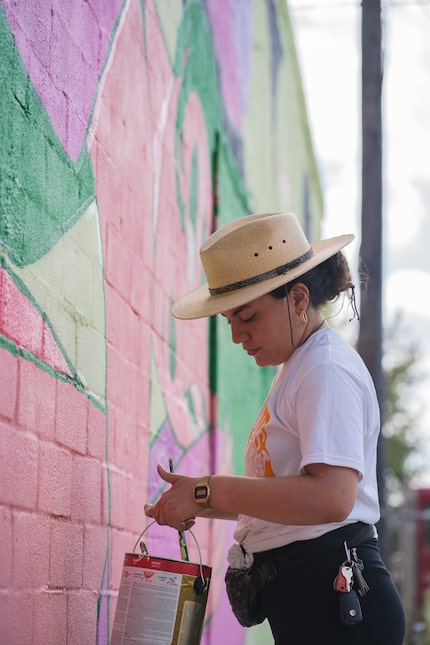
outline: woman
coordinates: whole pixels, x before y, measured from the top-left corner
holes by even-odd
[[[294,214],[276,213],[242,217],[217,230],[201,248],[201,258],[208,283],[182,297],[173,307],[173,315],[184,320],[222,313],[231,328],[232,338],[261,366],[280,366],[269,393],[250,434],[246,448],[244,477],[216,474],[202,478],[169,473],[159,466],[159,474],[171,486],[153,506],[147,505],[144,511],[158,522],[182,530],[193,526],[196,516],[236,519],[235,544],[229,551],[228,589],[233,608],[241,624],[252,625],[267,617],[276,645],[327,643],[331,644],[402,645],[404,633],[404,613],[397,590],[380,557],[374,525],[380,518],[375,467],[379,429],[379,407],[371,377],[357,353],[325,322],[321,309],[344,293],[349,293],[354,305],[354,288],[342,248],[354,239],[349,234],[309,244]],[[229,589],[243,568],[251,568],[246,581],[258,589],[258,615],[245,617],[246,589]]]

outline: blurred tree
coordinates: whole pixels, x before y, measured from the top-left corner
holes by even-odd
[[[371,278],[368,289],[361,293],[361,315],[358,343],[358,351],[365,363],[373,379],[381,412],[384,407],[383,375],[381,366],[383,333],[382,328],[382,134],[382,99],[383,58],[381,52],[381,11],[380,0],[362,0],[361,48],[362,66],[362,167],[361,171],[362,183],[360,263]],[[386,465],[385,438],[381,433],[378,443],[377,467],[379,500],[381,509],[381,518],[378,525],[379,543],[382,555],[387,559],[386,520],[386,496],[384,470]]]
[[[420,437],[420,427],[421,405],[414,395],[414,387],[422,376],[420,372],[419,358],[420,350],[419,345],[405,328],[401,315],[399,313],[385,333],[384,340],[385,348],[383,358],[384,392],[384,404],[382,428],[385,439],[385,466],[384,470],[387,492],[390,498],[389,505],[397,505],[401,500],[401,493],[414,477],[420,474],[424,468],[422,439]]]

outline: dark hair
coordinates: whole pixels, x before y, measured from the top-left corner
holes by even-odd
[[[304,274],[271,292],[272,296],[277,299],[283,299],[295,283],[304,283],[309,290],[309,296],[311,305],[317,308],[321,307],[328,302],[333,301],[343,292],[349,290],[355,290],[347,260],[341,251],[340,251]]]

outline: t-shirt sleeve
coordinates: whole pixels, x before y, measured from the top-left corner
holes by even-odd
[[[300,468],[302,473],[308,464],[319,463],[352,468],[358,471],[361,480],[363,476],[364,464],[364,431],[366,420],[366,408],[364,392],[353,373],[336,365],[326,364],[313,367],[306,374],[298,385],[295,398],[295,409],[301,454]]]

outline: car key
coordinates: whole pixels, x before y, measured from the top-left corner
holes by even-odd
[[[353,590],[345,593],[339,593],[340,614],[341,622],[346,626],[354,626],[362,621],[362,613],[359,599],[355,591]]]

